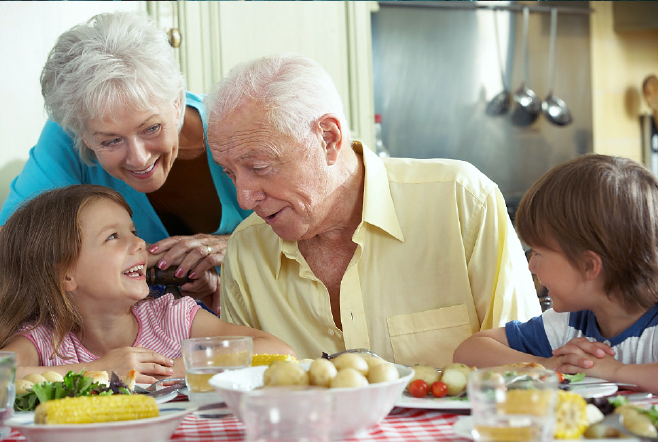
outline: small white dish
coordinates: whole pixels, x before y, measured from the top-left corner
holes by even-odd
[[[187,402],[176,402],[159,405],[160,416],[153,418],[102,423],[86,424],[54,425],[34,424],[34,412],[22,412],[16,413],[3,424],[19,431],[31,442],[115,442],[119,440],[133,440],[143,442],[157,442],[168,441],[175,430],[188,413],[192,412],[197,407]]]

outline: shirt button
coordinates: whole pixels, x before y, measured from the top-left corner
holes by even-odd
[[[605,340],[604,342],[603,340],[603,343],[609,346],[611,345],[611,342],[609,340]]]
[[[331,337],[332,336],[334,335],[334,331],[330,329],[329,328],[328,333]]]

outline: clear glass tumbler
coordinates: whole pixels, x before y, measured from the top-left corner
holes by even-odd
[[[8,436],[11,430],[3,425],[4,421],[8,419],[12,416],[15,397],[15,385],[16,363],[15,353],[11,352],[0,351],[0,439]]]
[[[479,442],[544,442],[553,439],[557,398],[558,379],[554,371],[549,370],[526,368],[494,368],[475,370],[470,374],[468,384],[468,396],[472,406],[473,434],[474,439]]]
[[[221,397],[208,382],[212,376],[223,371],[249,367],[251,363],[253,351],[253,341],[252,337],[236,336],[219,336],[215,337],[194,338],[182,341],[182,350],[184,363],[186,371],[186,382],[189,400],[199,405],[221,402]]]

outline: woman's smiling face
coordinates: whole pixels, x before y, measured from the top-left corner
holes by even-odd
[[[125,182],[138,192],[149,193],[157,190],[164,184],[178,154],[179,143],[178,132],[178,123],[180,116],[180,104],[177,99],[173,104],[163,103],[145,111],[126,108],[116,114],[116,118],[88,119],[83,139],[86,145],[95,152],[100,166],[112,176]]]

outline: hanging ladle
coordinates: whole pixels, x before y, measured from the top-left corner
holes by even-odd
[[[533,123],[541,112],[541,101],[537,96],[527,85],[529,77],[528,52],[528,43],[527,39],[528,29],[529,11],[528,7],[523,7],[523,25],[522,52],[524,75],[523,81],[520,87],[514,95],[514,99],[516,106],[512,119],[513,123],[517,125],[524,126]]]
[[[551,31],[550,38],[549,61],[549,91],[547,96],[542,105],[542,110],[545,117],[553,124],[562,126],[572,123],[572,117],[570,112],[564,101],[553,94],[554,80],[554,66],[557,25],[557,8],[551,8]]]
[[[486,113],[491,116],[503,115],[509,111],[511,98],[511,94],[508,88],[505,76],[505,72],[503,66],[502,57],[499,40],[497,17],[497,10],[494,9],[493,14],[496,49],[499,65],[503,90],[496,95],[487,105],[486,109]]]

